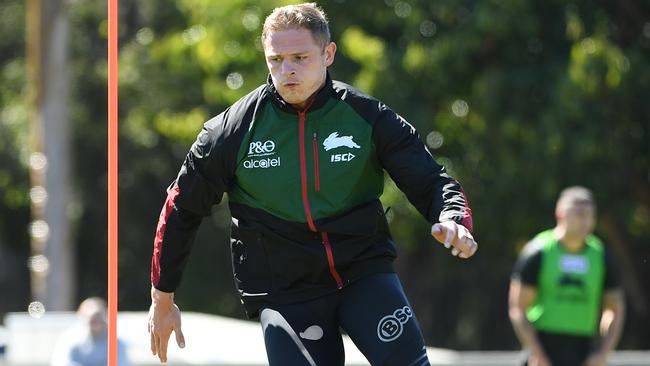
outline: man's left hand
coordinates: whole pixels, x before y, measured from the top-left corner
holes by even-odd
[[[432,236],[446,247],[452,249],[452,255],[465,259],[474,255],[478,248],[478,244],[474,239],[472,235],[467,228],[452,221],[444,221],[446,222],[437,223],[432,226],[431,233]]]

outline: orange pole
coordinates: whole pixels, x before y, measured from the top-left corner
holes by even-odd
[[[118,42],[118,0],[108,0],[108,311],[108,366],[117,366],[117,326],[118,270],[118,141]]]

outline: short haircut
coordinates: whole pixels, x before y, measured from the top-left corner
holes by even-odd
[[[304,4],[291,5],[275,8],[271,14],[266,18],[263,27],[261,38],[263,46],[265,41],[271,32],[294,29],[306,29],[310,31],[314,40],[323,50],[330,42],[330,34],[328,22],[326,15],[323,10],[314,3],[302,3]]]
[[[588,189],[582,186],[572,186],[564,189],[561,193],[556,204],[556,211],[563,211],[570,207],[583,204],[590,205],[596,208],[596,205],[593,196],[592,192]]]

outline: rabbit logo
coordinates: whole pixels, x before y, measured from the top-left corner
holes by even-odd
[[[339,136],[339,132],[333,132],[324,140],[323,145],[326,151],[328,151],[338,147],[360,148],[360,146],[353,141],[353,136]]]

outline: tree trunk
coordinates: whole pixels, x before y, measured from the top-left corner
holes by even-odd
[[[44,164],[38,164],[38,159],[31,159],[31,169],[32,193],[38,188],[42,187],[46,193],[46,200],[32,194],[32,214],[33,222],[46,222],[46,235],[39,235],[32,230],[32,298],[43,303],[48,310],[71,310],[74,306],[74,279],[75,271],[73,257],[74,250],[70,232],[69,206],[71,201],[70,182],[70,143],[68,87],[69,83],[68,64],[68,22],[64,0],[28,0],[28,60],[30,75],[30,94],[32,126],[32,157],[45,156]]]

